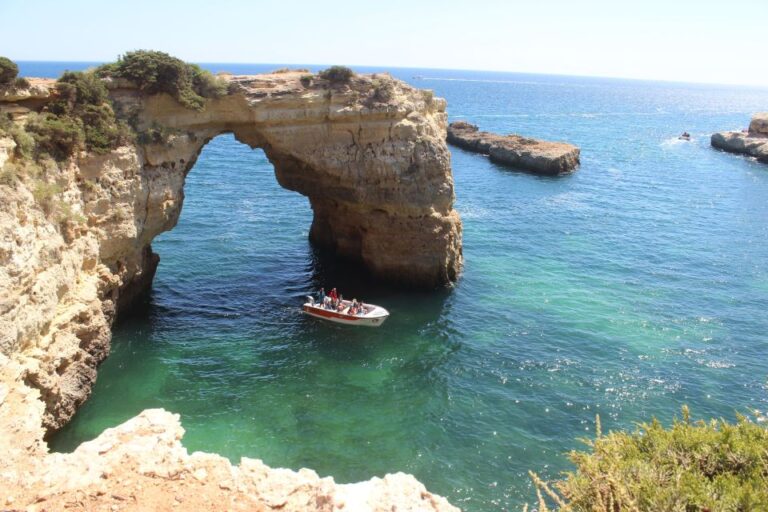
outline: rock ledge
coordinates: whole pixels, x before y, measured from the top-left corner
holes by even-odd
[[[759,161],[764,163],[768,163],[768,113],[758,113],[753,116],[749,128],[746,132],[728,131],[730,132],[717,132],[711,136],[711,145],[716,148],[731,153],[743,154],[754,157]]]
[[[567,143],[546,141],[527,138],[514,134],[503,136],[479,130],[478,126],[462,121],[449,124],[447,139],[449,143],[467,150],[488,155],[492,161],[505,165],[541,174],[554,175],[573,171],[580,164],[580,148]]]

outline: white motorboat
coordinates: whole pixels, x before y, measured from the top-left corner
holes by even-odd
[[[361,303],[362,311],[355,315],[349,314],[350,307],[352,303],[347,300],[341,301],[341,308],[335,309],[330,309],[325,307],[321,304],[315,302],[313,297],[307,296],[308,301],[302,305],[303,312],[313,317],[341,324],[374,327],[380,326],[389,317],[389,312],[383,307],[371,304],[365,304]]]

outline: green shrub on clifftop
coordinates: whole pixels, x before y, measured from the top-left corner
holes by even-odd
[[[110,103],[107,89],[102,80],[91,72],[65,72],[56,84],[56,97],[48,104],[48,113],[29,125],[27,130],[35,134],[38,145],[38,150],[49,154],[58,160],[69,157],[80,147],[97,154],[104,154],[133,138],[128,125],[117,119]],[[59,139],[63,135],[67,136],[63,139]]]
[[[4,85],[11,84],[18,75],[18,66],[14,62],[9,59],[5,57],[0,56],[0,85]]]
[[[102,105],[108,101],[108,91],[102,80],[92,73],[86,72],[66,72],[57,80],[56,87],[57,97],[48,105],[49,111],[57,115],[67,115],[87,105]]]
[[[96,72],[98,76],[105,77],[124,78],[136,83],[139,88],[147,94],[166,93],[171,95],[185,107],[196,110],[200,110],[204,108],[206,98],[216,98],[226,95],[227,89],[225,81],[215,77],[209,72],[202,69],[196,65],[187,63],[166,53],[157,51],[138,50],[133,52],[128,52],[114,63],[104,65],[99,67]]]
[[[38,155],[45,154],[49,155],[56,160],[64,160],[83,147],[85,136],[82,121],[69,116],[58,116],[50,113],[46,113],[29,120],[25,128],[34,138]]]
[[[347,67],[335,65],[318,73],[320,77],[329,81],[334,84],[339,83],[348,83],[354,75],[354,71]]]
[[[683,408],[683,420],[676,420],[668,430],[656,420],[639,425],[634,433],[613,432],[603,436],[598,432],[595,441],[587,441],[590,452],[571,452],[570,457],[577,471],[567,473],[565,480],[557,482],[551,487],[532,475],[538,493],[547,495],[561,510],[610,512],[619,511],[737,511],[768,510],[768,429],[741,417],[735,425],[719,420],[691,422],[687,408]],[[540,498],[539,510],[547,510],[544,500]]]

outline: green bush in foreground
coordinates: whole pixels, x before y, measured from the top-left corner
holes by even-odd
[[[354,75],[354,73],[349,67],[335,65],[318,73],[320,77],[329,81],[334,84],[339,83],[348,83]]]
[[[615,432],[602,436],[599,429],[595,441],[586,441],[591,452],[572,451],[570,458],[576,466],[576,471],[567,473],[565,479],[550,486],[531,473],[539,495],[539,511],[548,510],[543,494],[560,510],[613,512],[624,511],[743,511],[768,510],[768,430],[740,416],[734,425],[721,420],[691,422],[687,408],[683,408],[683,420],[676,420],[668,430],[657,421],[640,424],[633,433]]]
[[[196,65],[187,63],[166,53],[157,51],[140,50],[127,53],[114,63],[106,64],[97,68],[96,74],[101,77],[124,78],[136,83],[141,90],[148,94],[165,93],[170,94],[185,107],[196,110],[200,110],[204,108],[206,98],[217,98],[227,94],[227,87],[225,81],[215,77],[209,72],[202,69]]]
[[[9,59],[5,57],[0,56],[0,85],[5,85],[10,84],[14,81],[18,74],[18,66],[14,62]]]

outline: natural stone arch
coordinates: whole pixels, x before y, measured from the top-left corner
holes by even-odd
[[[257,499],[271,471],[258,461],[243,460],[237,469],[217,455],[188,454],[178,441],[183,431],[175,415],[152,409],[69,455],[49,454],[43,436],[64,426],[91,392],[98,365],[109,353],[112,325],[120,308],[150,285],[158,259],[151,249],[152,238],[176,225],[182,206],[184,181],[204,144],[217,134],[231,132],[241,141],[264,150],[274,166],[278,181],[286,188],[306,194],[314,211],[312,239],[342,255],[358,259],[380,277],[413,285],[433,286],[454,281],[461,266],[461,225],[453,206],[453,184],[445,141],[445,102],[388,77],[356,76],[347,84],[331,84],[315,77],[311,82],[301,72],[230,78],[229,95],[208,102],[203,111],[186,110],[168,95],[144,96],[133,83],[110,82],[110,94],[119,113],[140,131],[135,144],[125,132],[119,146],[100,151],[76,151],[58,163],[0,182],[0,397],[5,414],[0,416],[0,445],[4,454],[3,489],[60,497],[113,484],[116,471],[131,475],[124,482],[147,477],[161,483],[169,497],[177,491],[167,485],[167,475],[197,475],[196,467],[244,477],[233,485]],[[289,477],[282,469],[277,478],[287,498],[279,505],[297,509],[303,503],[337,503],[354,508],[380,502],[384,508],[403,507],[454,509],[406,475],[387,475],[382,481],[343,487],[304,471]],[[31,79],[28,88],[0,90],[0,111],[21,128],[58,96],[52,79]],[[0,131],[0,167],[31,165],[10,135]],[[220,500],[234,497],[230,487],[219,485]],[[40,190],[48,190],[49,196],[35,197]]]
[[[314,213],[310,238],[338,255],[360,261],[382,280],[430,288],[455,281],[461,266],[461,223],[453,205],[454,196],[449,154],[445,142],[446,126],[445,101],[387,76],[356,76],[346,84],[334,84],[316,77],[309,83],[303,73],[291,72],[229,78],[229,94],[208,102],[202,112],[185,108],[169,95],[144,95],[133,83],[109,81],[110,95],[118,112],[138,129],[137,143],[123,145],[103,154],[80,152],[61,164],[48,179],[56,181],[57,199],[82,220],[58,220],[44,211],[34,199],[34,179],[3,187],[4,199],[0,206],[0,355],[20,362],[18,380],[38,392],[45,406],[41,422],[50,432],[64,425],[90,393],[99,363],[109,354],[111,326],[120,310],[151,285],[158,258],[150,248],[155,236],[174,227],[181,213],[185,178],[206,142],[222,133],[233,133],[240,142],[263,149],[274,167],[279,184],[307,196]],[[53,80],[33,79],[33,86],[20,95],[0,97],[0,112],[11,112],[18,121],[41,110],[55,95]],[[14,140],[0,136],[0,162],[13,161]]]
[[[137,110],[143,128],[157,126],[176,131],[166,143],[143,146],[144,169],[187,175],[206,141],[222,133],[232,132],[238,140],[254,148],[262,148],[275,169],[276,178],[282,187],[308,196],[314,215],[309,238],[340,256],[359,261],[382,279],[412,286],[429,287],[454,282],[461,265],[461,223],[453,207],[454,196],[449,154],[444,141],[446,115],[444,100],[433,98],[429,92],[417,90],[386,77],[395,93],[387,103],[376,102],[374,80],[369,77],[357,77],[350,85],[334,86],[326,82],[305,87],[298,72],[252,77],[232,77],[230,88],[233,93],[221,99],[210,101],[203,113],[185,109],[167,94],[143,97],[136,90],[115,84],[112,93],[125,109]],[[147,224],[139,240],[148,244],[158,232],[173,227],[178,217],[183,190],[163,190],[164,209],[147,208],[167,212],[169,222]],[[178,204],[168,209],[169,196],[178,198]]]

